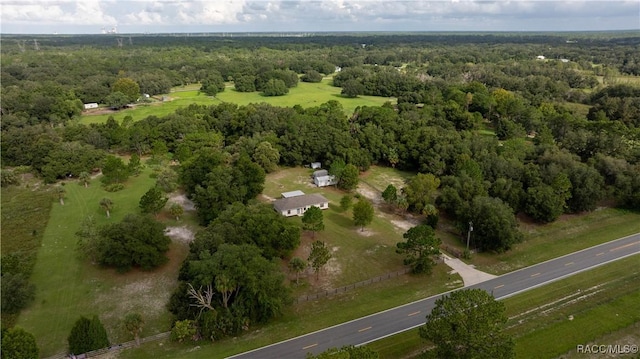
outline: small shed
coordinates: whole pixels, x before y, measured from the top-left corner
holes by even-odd
[[[85,104],[84,105],[84,109],[93,109],[98,108],[98,104],[96,103],[87,103]]]
[[[319,194],[307,194],[303,195],[286,198],[278,199],[273,202],[274,209],[282,215],[287,217],[294,216],[302,216],[307,210],[313,206],[323,209],[328,209],[328,200],[323,196]]]
[[[296,191],[293,191],[281,193],[282,198],[288,198],[305,195],[305,193],[299,190],[294,190]]]
[[[311,168],[313,169],[317,169],[321,168],[321,162],[312,162],[311,164]]]
[[[314,177],[314,184],[315,184],[319,187],[323,187],[337,184],[337,181],[334,175],[326,175],[324,176],[320,176]]]

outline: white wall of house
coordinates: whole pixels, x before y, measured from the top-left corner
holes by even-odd
[[[301,216],[312,206],[305,206],[307,207],[303,207],[286,210],[281,211],[281,215],[288,217],[295,216]],[[328,202],[324,202],[316,205],[311,205],[318,207],[322,209],[328,209]]]

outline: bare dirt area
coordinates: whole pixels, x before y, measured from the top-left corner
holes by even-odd
[[[194,234],[192,230],[186,226],[182,226],[180,227],[167,227],[165,230],[165,234],[174,240],[187,244],[192,242],[194,238]]]
[[[172,195],[169,199],[167,203],[176,203],[182,206],[185,211],[194,211],[196,210],[195,205],[192,201],[188,199],[184,193],[180,193]]]

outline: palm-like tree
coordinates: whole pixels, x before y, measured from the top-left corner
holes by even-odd
[[[108,198],[103,198],[100,202],[100,207],[102,207],[106,212],[107,219],[108,218],[110,218],[110,210],[111,210],[113,206],[113,202]]]
[[[78,178],[80,182],[84,184],[85,188],[87,188],[91,178],[89,173],[84,171],[80,173]]]

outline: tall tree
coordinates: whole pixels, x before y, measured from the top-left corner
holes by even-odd
[[[179,221],[184,212],[184,208],[180,204],[176,203],[174,203],[170,206],[169,210],[170,214],[177,219],[175,220],[178,221]]]
[[[361,231],[364,231],[364,227],[372,222],[374,214],[374,208],[371,202],[364,198],[360,198],[357,203],[353,206],[353,210],[354,224],[361,227]]]
[[[129,177],[130,173],[127,167],[124,163],[121,158],[110,155],[108,155],[104,160],[102,168],[102,172],[103,176],[101,179],[102,182],[106,184],[117,183],[122,183]]]
[[[512,245],[521,241],[522,235],[518,229],[518,224],[512,209],[506,204],[499,199],[490,197],[476,197],[473,201],[470,208],[468,220],[473,223],[473,228],[472,237],[477,245],[481,250],[503,252],[510,249]]]
[[[2,313],[9,314],[17,313],[31,303],[35,297],[35,286],[28,282],[27,278],[21,273],[7,273],[3,267],[3,272],[0,278],[0,288],[2,292],[1,301],[1,309]],[[3,255],[3,262],[5,258]]]
[[[111,211],[113,207],[113,203],[111,199],[105,197],[101,199],[99,204],[102,209],[104,209],[106,214],[107,218],[110,218],[110,211]]]
[[[358,184],[359,176],[359,170],[355,165],[351,164],[347,164],[342,171],[339,179],[337,184],[339,188],[349,191],[356,189]]]
[[[299,277],[300,273],[306,269],[308,265],[308,263],[302,259],[298,257],[294,257],[289,261],[288,266],[289,270],[295,273],[296,277],[296,284],[300,283],[299,282]]]
[[[82,315],[75,323],[71,330],[68,340],[69,348],[69,352],[73,354],[82,354],[91,351],[107,347],[109,343],[106,331],[101,321],[97,316],[93,316],[91,320],[83,316]]]
[[[264,141],[257,145],[253,154],[253,160],[263,168],[266,173],[270,173],[276,170],[278,163],[280,159],[280,154],[277,148],[274,148],[270,142]]]
[[[15,327],[5,330],[3,327],[1,342],[1,357],[8,359],[37,359],[39,356],[39,350],[34,335],[19,327]]]
[[[439,247],[441,243],[440,239],[436,238],[434,229],[430,226],[426,225],[420,225],[411,228],[402,236],[407,241],[397,243],[397,253],[405,255],[404,264],[412,267],[413,273],[425,273],[429,274],[435,264],[433,256],[440,254]]]
[[[409,209],[421,214],[427,204],[429,204],[433,202],[432,196],[440,184],[440,180],[432,174],[428,173],[427,174],[419,173],[417,175],[408,181],[406,186],[401,190],[405,196],[409,206]]]
[[[303,229],[306,230],[312,231],[312,237],[315,238],[315,233],[324,229],[323,217],[323,213],[321,208],[315,206],[311,206],[304,214],[302,220],[303,225]]]
[[[121,272],[127,271],[134,266],[138,266],[145,270],[150,270],[169,261],[165,254],[169,250],[170,239],[164,234],[164,225],[145,215],[133,215],[129,214],[121,222],[103,227],[100,231],[100,239],[97,247],[98,259],[101,264],[114,267]]]
[[[137,82],[130,78],[123,77],[116,80],[111,87],[112,92],[120,92],[127,96],[128,102],[136,102],[140,95],[140,88]]]
[[[395,204],[398,198],[397,189],[393,184],[389,184],[386,188],[382,193],[382,197],[384,201],[388,204]]]
[[[130,313],[125,316],[123,323],[125,330],[131,334],[136,342],[136,346],[140,346],[140,334],[145,324],[141,314],[137,313]]]
[[[154,186],[147,191],[140,199],[139,206],[143,213],[151,213],[156,215],[163,209],[167,202],[168,198],[164,196],[163,192],[158,186]]]
[[[323,266],[328,262],[332,255],[330,251],[324,242],[315,240],[317,241],[312,242],[311,249],[308,259],[307,259],[316,273],[316,277],[319,278],[319,274]]]
[[[452,292],[452,293],[437,300],[434,309],[426,318],[426,324],[419,329],[420,336],[432,342],[436,348],[436,356],[440,358],[489,359],[514,357],[514,344],[512,339],[502,331],[507,320],[504,303],[495,300],[490,294],[480,289],[467,289]]]

